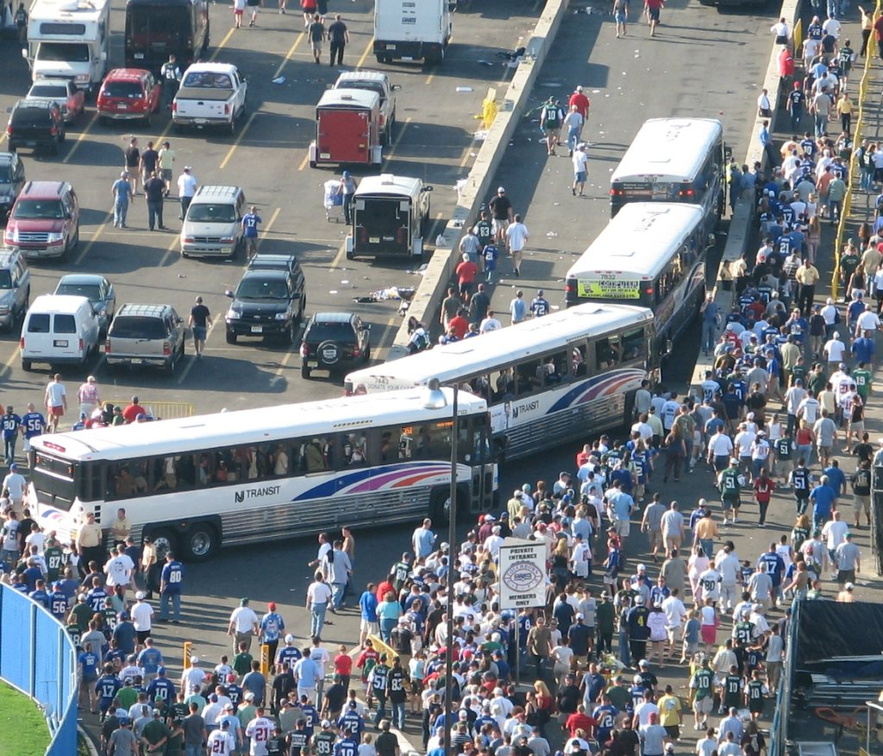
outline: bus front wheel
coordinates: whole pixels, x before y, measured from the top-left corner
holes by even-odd
[[[195,523],[182,538],[183,557],[190,562],[200,562],[205,561],[215,554],[218,548],[220,539],[214,527],[208,523]]]
[[[430,501],[430,507],[429,516],[432,520],[434,525],[440,526],[441,525],[447,526],[450,520],[451,508],[450,492],[448,487],[444,487],[433,491]],[[457,494],[457,514],[459,515],[465,512],[467,507],[467,492],[458,487]]]

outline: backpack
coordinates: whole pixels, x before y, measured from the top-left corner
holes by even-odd
[[[15,14],[15,23],[17,27],[24,27],[27,22],[27,13],[23,8],[19,8]]]

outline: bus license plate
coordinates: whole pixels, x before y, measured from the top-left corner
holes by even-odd
[[[57,348],[67,348],[69,343],[68,340],[54,340],[53,342],[53,346]]]
[[[263,331],[263,327],[261,326],[251,326],[251,333],[262,333]]]

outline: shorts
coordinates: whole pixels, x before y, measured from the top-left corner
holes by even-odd
[[[53,406],[49,408],[49,413],[51,416],[60,417],[64,415],[64,408],[63,404],[58,406]]]
[[[579,171],[575,173],[575,182],[580,183],[585,183],[587,179],[587,171]]]
[[[700,632],[703,642],[707,645],[714,644],[716,640],[717,630],[716,625],[701,625]]]
[[[673,644],[682,634],[683,625],[679,624],[666,629],[667,630],[669,642]]]
[[[863,495],[853,494],[853,506],[856,517],[863,511],[868,515],[870,511],[870,502],[871,498],[870,495]]]
[[[630,534],[630,520],[614,520],[615,533],[622,538],[628,537]]]
[[[243,15],[244,11],[239,9],[234,9],[233,14],[234,12],[234,16],[236,16],[240,17]]]
[[[713,705],[713,696],[706,696],[701,699],[696,699],[693,704],[693,711],[699,714],[707,714],[711,712]]]
[[[360,630],[369,634],[370,635],[379,635],[379,622],[375,621],[370,621],[362,617],[360,626]]]
[[[837,582],[842,585],[848,582],[854,583],[856,578],[856,573],[854,569],[850,570],[838,570],[837,575]]]
[[[136,638],[139,645],[143,645],[145,641],[151,634],[151,630],[136,630]]]
[[[508,227],[509,223],[509,219],[501,219],[494,218],[492,221],[492,228],[495,233],[504,230]]]
[[[680,729],[679,725],[675,724],[670,726],[665,726],[665,729],[671,739],[675,741],[679,740],[680,734]]]
[[[626,23],[626,16],[624,12],[619,10],[614,13],[615,21],[618,23]]]
[[[314,54],[318,54],[322,52],[323,45],[321,40],[319,41],[311,41],[311,50]]]
[[[161,177],[164,181],[171,181],[173,177],[172,169],[161,169],[160,173]]]
[[[207,327],[203,326],[196,326],[192,326],[193,338],[200,341],[205,341],[207,336]]]
[[[660,530],[650,528],[647,533],[649,543],[649,547],[652,548],[662,545],[662,535]]]
[[[658,22],[660,17],[660,10],[657,6],[657,8],[648,7],[647,11],[650,20]]]
[[[736,509],[740,508],[740,499],[738,498],[733,499],[729,498],[723,498],[722,501],[722,508],[724,512],[728,512],[732,509]]]

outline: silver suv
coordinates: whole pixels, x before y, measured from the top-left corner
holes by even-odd
[[[173,374],[178,363],[185,354],[186,329],[182,319],[171,305],[125,304],[117,312],[108,331],[105,343],[105,358],[108,370],[112,371],[115,367],[122,365],[129,367],[159,367],[169,374]]]
[[[21,253],[17,251],[0,250],[0,326],[11,331],[22,322],[29,306],[30,286],[31,282],[28,267]]]

